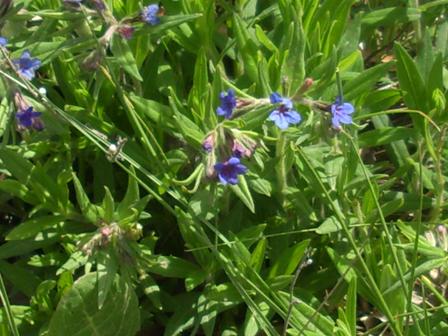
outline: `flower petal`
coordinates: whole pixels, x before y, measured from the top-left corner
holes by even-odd
[[[221,162],[217,163],[214,165],[214,169],[218,172],[221,172],[224,167],[224,163],[219,163]]]
[[[270,114],[268,118],[268,119],[272,121],[276,121],[279,117],[280,113],[279,110],[273,110]]]
[[[286,119],[283,114],[279,114],[277,119],[275,121],[276,126],[279,128],[283,130],[288,128],[289,124],[287,120]]]
[[[224,115],[226,115],[226,111],[220,107],[219,106],[216,110],[216,113],[221,116]]]
[[[25,50],[22,54],[20,58],[21,59],[30,59],[31,54],[30,54],[29,50]]]
[[[293,109],[293,105],[292,101],[288,98],[282,98],[282,102],[284,106],[288,110],[289,110]]]
[[[293,124],[295,124],[300,123],[300,122],[302,119],[299,113],[293,110],[292,110],[284,113],[286,119],[288,123]]]
[[[276,92],[273,92],[270,96],[270,102],[273,104],[280,103],[282,102],[282,98],[281,95]]]
[[[240,163],[240,159],[236,157],[232,157],[228,160],[228,164],[232,165],[236,165]]]
[[[344,112],[344,113],[348,114],[352,114],[355,110],[352,104],[348,103],[344,103],[341,108]]]
[[[228,182],[225,176],[221,174],[218,174],[218,177],[220,181],[223,185],[226,185]]]
[[[340,122],[344,124],[351,124],[352,122],[352,117],[350,115],[346,114],[344,115],[342,115],[339,119]]]
[[[237,165],[235,171],[236,169],[237,174],[245,174],[247,172],[247,168],[246,166],[242,164],[239,164]]]
[[[230,176],[227,181],[229,184],[236,185],[238,182],[238,176],[236,175],[234,176]]]
[[[40,60],[36,58],[37,59],[33,59],[31,62],[31,67],[34,68],[39,68],[41,66],[41,62]]]
[[[340,128],[340,126],[339,117],[335,116],[333,116],[332,120],[332,124],[334,128]]]
[[[25,78],[29,80],[31,80],[35,77],[35,73],[33,69],[18,69],[19,73]]]

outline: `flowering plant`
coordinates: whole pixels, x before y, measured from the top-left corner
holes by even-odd
[[[0,302],[0,335],[23,335],[257,335],[446,335],[447,248],[447,103],[448,93],[446,1],[369,1],[299,0],[201,1],[9,0],[0,2]]]

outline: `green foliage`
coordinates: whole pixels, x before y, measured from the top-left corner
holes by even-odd
[[[157,24],[143,23],[141,9],[151,2],[115,0],[101,1],[29,1],[17,0],[0,4],[0,34],[9,40],[0,50],[0,217],[2,221],[0,253],[0,334],[9,335],[252,335],[446,335],[448,331],[446,290],[448,249],[446,188],[448,57],[447,1],[265,0],[214,1],[162,1]],[[285,102],[271,103],[269,95],[274,92],[290,100],[302,121],[281,131],[270,118],[272,111],[285,109]],[[217,163],[227,166],[237,150],[247,171],[237,175],[237,183],[222,184]],[[20,75],[14,61],[26,50],[43,62],[31,81]],[[335,128],[331,108],[338,96],[354,107],[353,122]],[[221,117],[215,112],[230,88],[237,96],[231,118]],[[18,116],[28,105],[42,113],[28,128]]]

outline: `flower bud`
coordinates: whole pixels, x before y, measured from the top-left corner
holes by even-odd
[[[203,149],[208,153],[212,152],[214,150],[215,146],[215,134],[213,131],[212,133],[208,134],[204,140],[202,144]]]
[[[82,64],[83,67],[88,70],[95,70],[99,68],[102,58],[101,52],[97,49],[93,51],[85,58],[85,59]]]
[[[121,25],[117,30],[121,37],[127,40],[130,40],[132,37],[134,32],[134,28],[132,26],[128,25]]]

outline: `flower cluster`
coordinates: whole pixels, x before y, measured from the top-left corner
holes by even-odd
[[[257,145],[256,141],[245,135],[240,131],[232,129],[231,145],[232,154],[226,160],[213,164],[214,173],[208,176],[217,176],[222,185],[238,183],[238,176],[247,173],[247,167],[241,163],[241,159],[251,157]],[[302,120],[301,115],[295,109],[291,98],[283,97],[278,93],[273,91],[269,98],[269,103],[277,105],[268,116],[268,120],[273,121],[276,126],[281,130],[285,130],[291,125],[299,124]],[[250,105],[252,101],[236,98],[234,90],[228,88],[227,92],[221,92],[219,95],[220,103],[215,112],[220,116],[230,119],[234,114],[235,109]],[[351,114],[355,111],[353,106],[349,103],[343,102],[341,97],[338,97],[335,102],[331,105],[332,121],[333,128],[339,129],[342,124],[352,124]],[[214,153],[217,146],[217,137],[215,131],[206,136],[203,142],[203,149],[208,153],[208,157],[215,159]],[[306,91],[312,84],[312,79],[307,79],[304,84],[302,91]],[[260,101],[265,104],[267,100],[262,98]],[[223,141],[227,146],[228,140]]]
[[[244,157],[250,157],[255,149],[256,145],[256,141],[239,131],[232,128],[229,133],[222,129],[221,132],[213,131],[206,136],[202,144],[203,149],[207,154],[207,176],[212,177],[218,177],[219,181],[224,185],[229,184],[233,185],[238,183],[238,176],[246,173],[247,169],[248,168],[239,161]],[[221,162],[216,162],[216,152],[220,156],[226,158]],[[217,136],[219,132],[222,136]]]
[[[0,36],[0,45],[1,47],[5,47],[7,45],[8,41],[5,37]]]

